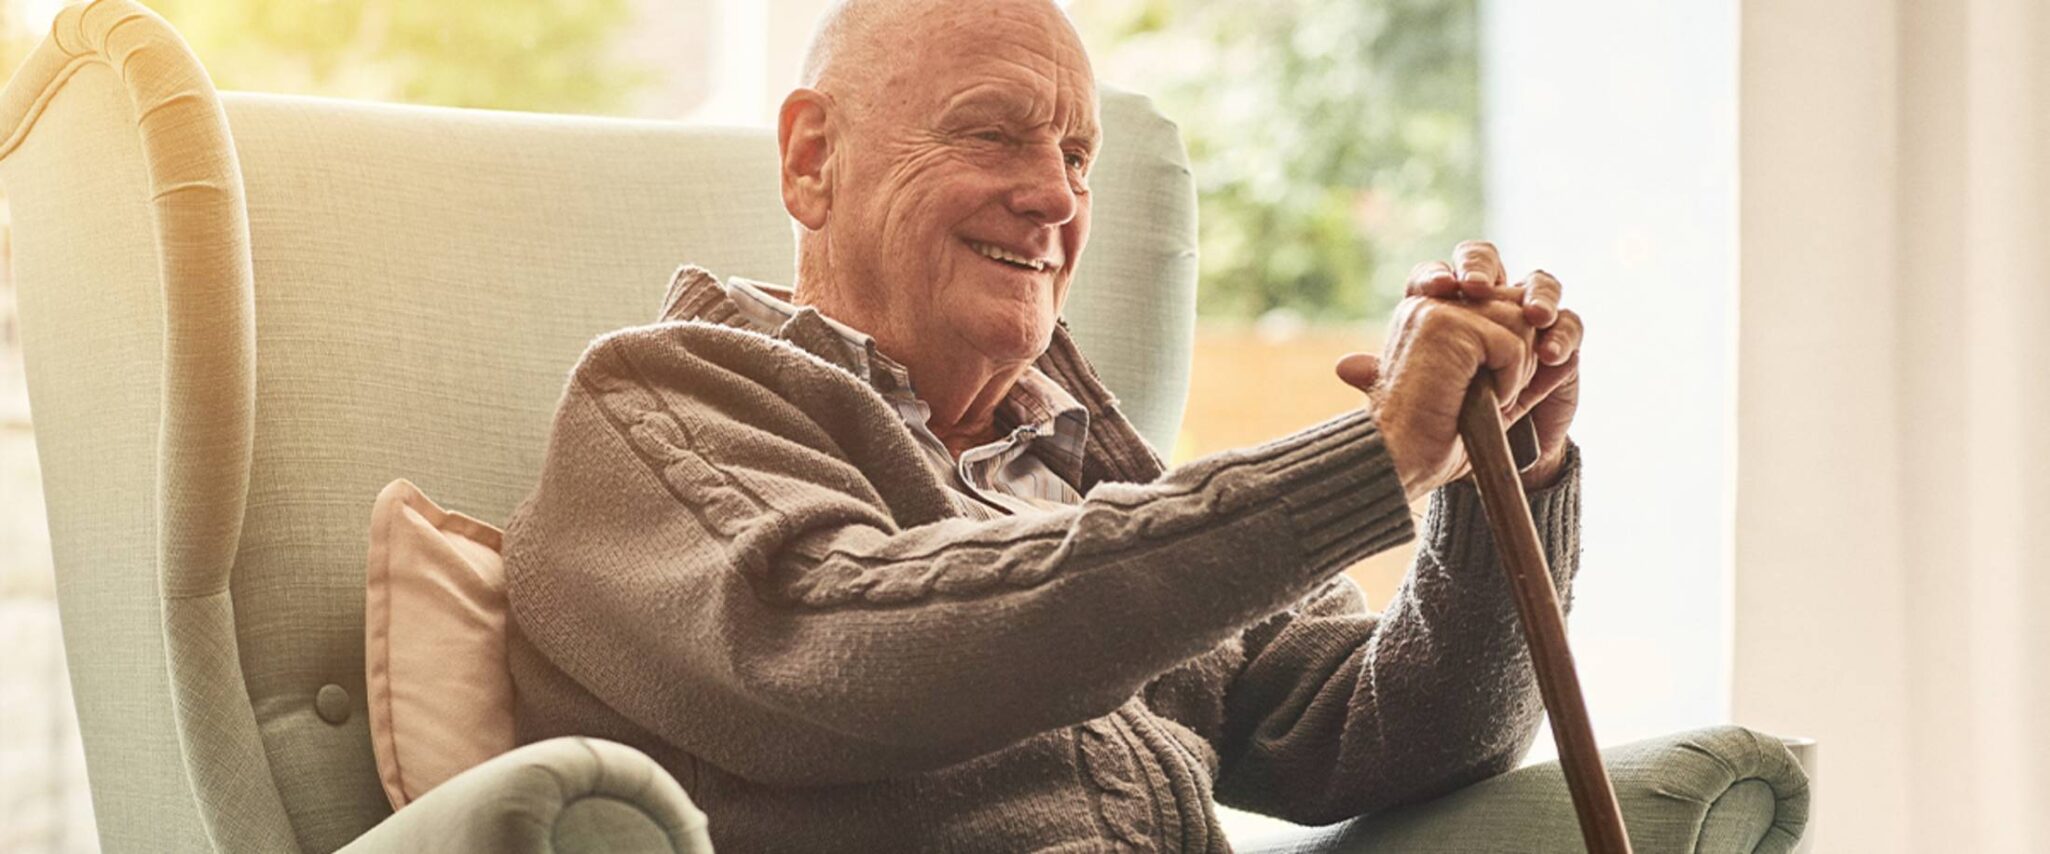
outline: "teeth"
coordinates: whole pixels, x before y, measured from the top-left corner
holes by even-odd
[[[992,245],[971,241],[970,246],[980,254],[990,258],[1037,271],[1044,271],[1047,265],[1044,261],[1028,259]]]

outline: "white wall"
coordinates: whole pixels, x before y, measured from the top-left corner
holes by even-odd
[[[1730,455],[1736,231],[1736,0],[1646,3],[1641,0],[1567,0],[1483,3],[1484,140],[1487,152],[1488,237],[1498,243],[1514,275],[1541,266],[1564,281],[1566,302],[1587,319],[1582,406],[1573,434],[1584,450],[1584,557],[1570,630],[1597,738],[1611,744],[1728,720]],[[1549,735],[1535,755],[1549,755]]]
[[[1742,197],[1735,711],[1741,720],[1814,734],[1822,741],[1817,813],[1828,850],[1867,852],[2039,852],[2050,848],[2050,732],[2041,724],[2050,696],[2050,528],[2050,373],[2050,294],[2042,275],[2050,260],[2050,12],[2040,0],[1743,0],[1741,193]]]

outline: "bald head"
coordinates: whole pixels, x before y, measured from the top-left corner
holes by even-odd
[[[864,102],[871,100],[877,89],[903,82],[920,71],[922,48],[950,43],[971,45],[989,35],[988,23],[999,20],[1031,30],[1086,60],[1080,39],[1063,9],[1052,0],[835,0],[820,18],[807,49],[799,77],[799,85]]]

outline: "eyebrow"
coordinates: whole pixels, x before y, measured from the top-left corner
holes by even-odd
[[[1100,129],[1094,121],[1090,120],[1080,124],[1072,131],[1064,137],[1064,141],[1070,140],[1085,143],[1093,156],[1101,146],[1101,134]]]
[[[997,114],[1006,118],[1019,119],[1029,118],[1033,103],[1039,99],[1010,87],[983,85],[965,91],[950,98],[941,111],[942,117],[950,117],[962,113],[985,114]]]
[[[994,116],[1005,120],[1024,121],[1032,119],[1033,105],[1040,100],[1036,94],[1028,94],[1013,86],[984,84],[965,91],[950,98],[941,110],[941,119],[950,119],[964,113],[975,116]],[[1100,145],[1101,134],[1096,122],[1090,117],[1081,120],[1063,134],[1062,142],[1080,142],[1086,144],[1093,153]]]

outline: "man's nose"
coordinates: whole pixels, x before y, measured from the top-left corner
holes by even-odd
[[[1008,204],[1012,211],[1041,225],[1060,226],[1073,219],[1078,214],[1079,200],[1068,171],[1065,152],[1056,148],[1049,153],[1043,150],[1037,151],[1020,166],[1020,171],[1009,195]]]

